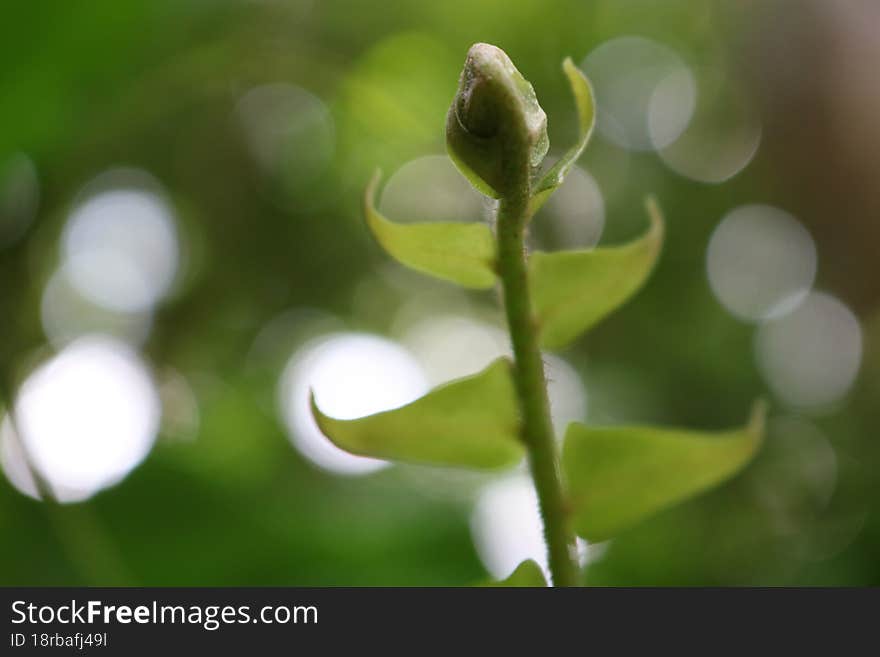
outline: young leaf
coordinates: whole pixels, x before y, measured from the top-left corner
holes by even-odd
[[[569,80],[576,104],[578,116],[579,137],[577,141],[540,179],[535,185],[533,194],[530,204],[530,211],[533,215],[544,203],[554,190],[561,185],[569,171],[583,152],[589,142],[595,123],[595,104],[591,86],[587,78],[574,64],[570,58],[566,58],[563,63],[563,69]]]
[[[479,587],[546,587],[547,583],[541,568],[534,560],[529,559],[522,562],[506,579],[499,581],[490,581],[478,584]]]
[[[481,373],[449,383],[433,390],[423,397],[400,408],[353,420],[339,420],[326,416],[318,409],[313,396],[311,402],[313,416],[322,432],[338,447],[358,455],[427,464],[481,468],[497,468],[516,464],[523,456],[524,450],[519,438],[519,421],[510,362],[503,358],[494,362]]]
[[[651,224],[649,229],[642,237],[622,246],[550,253],[535,252],[529,260],[531,290],[540,332],[541,346],[548,348],[561,348],[621,305],[638,290],[647,278],[660,252],[664,232],[662,216],[654,200],[650,198],[646,204]]]
[[[377,172],[366,188],[364,198],[364,212],[367,224],[376,239],[385,250],[402,264],[419,271],[469,288],[486,289],[494,285],[496,278],[494,270],[495,256],[495,244],[490,228],[484,223],[433,222],[429,223],[397,224],[384,217],[375,207],[375,192],[381,175]]]
[[[760,400],[754,405],[749,422],[744,428],[712,434],[693,431],[642,427],[621,427],[597,428],[574,423],[568,427],[562,453],[562,468],[568,484],[575,532],[590,541],[602,541],[651,514],[685,499],[732,476],[750,460],[760,446],[763,437],[766,407]]]

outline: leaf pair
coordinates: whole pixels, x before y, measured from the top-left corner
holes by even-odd
[[[746,428],[717,433],[646,427],[592,427],[573,422],[567,429],[562,455],[562,467],[568,486],[575,530],[581,536],[592,541],[604,540],[648,515],[687,498],[732,476],[753,457],[762,439],[765,409],[758,403]],[[442,386],[406,406],[360,419],[336,420],[323,414],[312,399],[312,410],[319,427],[337,446],[355,454],[425,464],[491,469],[514,466],[524,455],[510,361],[500,358],[480,373]]]
[[[647,206],[650,223],[649,230],[640,238],[621,246],[550,253],[536,252],[529,258],[529,281],[542,347],[561,348],[600,321],[637,292],[648,277],[658,257],[663,241],[663,220],[656,203],[649,199]],[[495,267],[496,247],[490,228],[482,223],[433,223],[397,224],[384,217],[374,207],[374,196],[379,176],[375,176],[367,188],[364,205],[367,223],[377,240],[390,255],[411,268],[471,288],[486,290],[496,283]]]

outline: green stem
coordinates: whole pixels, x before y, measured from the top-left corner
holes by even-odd
[[[528,164],[510,172],[508,191],[501,199],[498,213],[497,236],[499,250],[498,267],[502,285],[505,310],[515,358],[514,374],[522,421],[522,439],[527,448],[531,472],[538,496],[553,583],[557,586],[578,586],[579,575],[575,538],[570,526],[569,515],[559,469],[558,449],[550,416],[547,385],[528,285],[527,254],[524,245],[530,193]]]

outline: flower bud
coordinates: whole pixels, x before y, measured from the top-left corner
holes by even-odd
[[[447,118],[447,149],[456,165],[478,190],[492,197],[500,197],[507,192],[507,169],[521,165],[536,168],[546,155],[549,145],[546,114],[539,105],[532,85],[521,75],[504,51],[490,44],[478,43],[470,47],[460,79],[458,91],[452,103]]]

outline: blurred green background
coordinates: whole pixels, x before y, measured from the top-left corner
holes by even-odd
[[[0,359],[5,420],[0,435],[0,585],[462,585],[508,572],[521,558],[542,556],[533,500],[521,473],[486,475],[364,462],[327,450],[301,410],[304,391],[313,385],[325,410],[351,416],[401,403],[440,381],[477,370],[506,347],[495,293],[468,293],[404,270],[380,253],[358,214],[361,190],[375,166],[388,178],[381,205],[394,220],[481,219],[488,209],[442,158],[444,118],[466,50],[476,40],[502,46],[532,83],[549,118],[551,153],[561,153],[575,136],[574,110],[559,63],[570,54],[596,84],[600,127],[574,175],[536,220],[533,242],[544,249],[619,243],[644,230],[643,198],[656,193],[668,220],[668,239],[656,273],[635,299],[564,353],[548,358],[555,418],[599,424],[647,422],[713,429],[741,424],[754,397],[765,396],[773,403],[767,444],[752,466],[723,487],[647,521],[605,544],[584,547],[588,583],[607,585],[880,585],[880,198],[876,186],[880,163],[880,9],[872,3],[516,0],[360,3],[331,0],[162,0],[126,2],[6,2],[0,33]],[[24,454],[62,503],[41,503]]]

